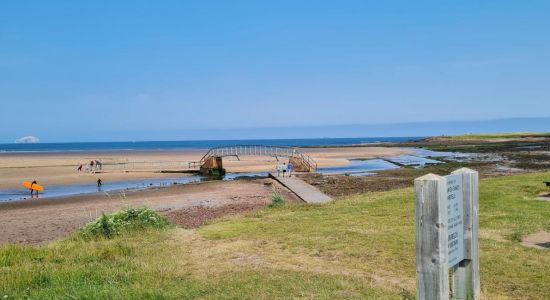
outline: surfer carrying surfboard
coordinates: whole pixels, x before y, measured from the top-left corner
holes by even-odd
[[[33,185],[37,184],[37,181],[36,180],[32,181],[32,182],[30,186],[31,196],[32,196],[34,191],[33,186]],[[38,195],[38,190],[36,190],[36,194]]]
[[[30,181],[26,181],[22,183],[22,186],[27,189],[31,190],[31,196],[33,195],[34,191],[36,191],[36,195],[38,195],[39,191],[43,191],[44,189],[44,187],[38,184],[36,180],[35,180],[31,182]]]

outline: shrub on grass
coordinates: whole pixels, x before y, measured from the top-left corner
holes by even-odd
[[[145,229],[154,228],[161,229],[169,227],[171,225],[169,221],[152,209],[145,207],[139,208],[129,208],[110,214],[102,214],[102,216],[81,228],[79,235],[83,237],[103,237],[110,238],[125,231],[140,229]]]
[[[283,195],[280,192],[275,186],[273,189],[273,190],[271,198],[272,198],[272,202],[269,206],[269,207],[273,207],[277,206],[282,205],[286,202]]]

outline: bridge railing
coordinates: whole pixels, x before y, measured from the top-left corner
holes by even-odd
[[[302,160],[302,161],[306,162],[310,169],[317,170],[317,163],[308,155],[301,153],[299,153],[300,157]]]
[[[131,161],[127,162],[117,162],[103,163],[102,167],[94,167],[94,170],[127,170],[150,169],[154,169],[156,170],[165,168],[166,169],[172,169],[176,168],[189,169],[196,168],[198,162],[188,161]]]
[[[200,161],[201,166],[209,157],[218,157],[246,155],[266,156],[281,157],[296,157],[303,161],[310,169],[317,170],[317,163],[308,155],[301,152],[295,147],[276,146],[254,145],[237,145],[235,146],[229,146],[212,148],[204,155]]]

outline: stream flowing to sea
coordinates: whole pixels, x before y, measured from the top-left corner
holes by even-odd
[[[48,185],[41,194],[31,196],[28,190],[23,188],[9,189],[0,189],[0,202],[15,201],[33,199],[53,198],[70,196],[82,194],[99,193],[108,193],[116,191],[133,191],[156,187],[162,187],[179,184],[188,184],[214,180],[210,178],[198,175],[189,175],[185,176],[179,176],[160,178],[155,178],[135,180],[114,181],[104,182],[100,188],[95,184],[81,184],[59,185]],[[215,180],[233,180],[239,177],[247,176],[254,177],[267,177],[269,173],[228,173],[223,178]]]

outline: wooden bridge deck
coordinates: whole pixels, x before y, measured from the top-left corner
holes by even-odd
[[[312,186],[300,179],[295,177],[287,177],[277,176],[276,174],[270,173],[270,177],[274,179],[297,195],[301,199],[307,203],[324,203],[328,202],[332,200],[329,196],[323,193],[318,189]]]

